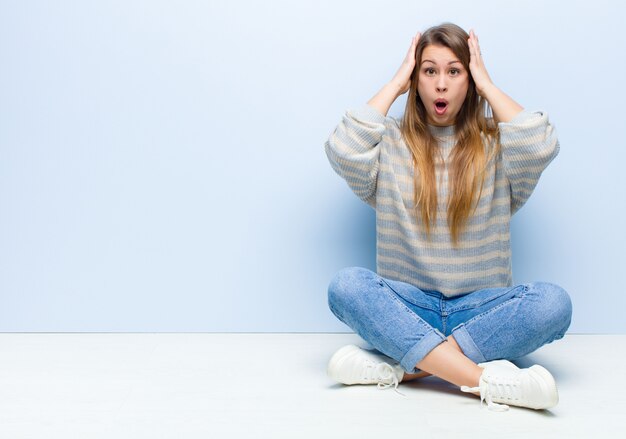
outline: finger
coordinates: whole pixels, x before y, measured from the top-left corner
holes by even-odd
[[[470,53],[471,56],[474,57],[476,56],[476,49],[475,42],[470,38],[468,42]]]
[[[481,52],[480,47],[477,40],[473,39],[469,41],[470,47],[470,53],[477,57],[479,57],[481,56]]]
[[[481,53],[479,40],[474,31],[473,33],[474,39],[477,50],[480,56]]]
[[[470,47],[474,48],[474,49],[479,56],[481,53],[478,39],[475,33],[472,28],[472,30],[470,30],[470,37],[468,41],[470,45]]]
[[[474,44],[475,42],[472,35],[470,33],[470,38],[468,40],[468,45],[470,49],[470,53],[474,48]]]
[[[478,38],[474,33],[474,35],[473,39],[476,46],[479,47],[479,42]]]
[[[407,57],[409,57],[413,56],[415,50],[416,44],[416,39],[415,35],[412,39],[411,44],[407,53]]]
[[[413,59],[415,59],[416,53],[415,53],[418,42],[420,37],[420,33],[419,32],[413,37],[411,46],[409,50],[408,56],[409,56]]]

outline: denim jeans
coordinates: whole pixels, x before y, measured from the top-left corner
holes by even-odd
[[[499,359],[513,360],[528,354],[546,344],[563,337],[571,322],[572,306],[568,292],[553,283],[535,282],[509,287],[486,288],[449,299],[437,291],[424,291],[408,283],[386,279],[367,269],[358,267],[340,269],[328,287],[328,304],[335,316],[352,329],[362,338],[383,354],[399,362],[406,372],[415,373],[420,372],[416,365],[430,352],[452,334],[466,357],[477,363]]]

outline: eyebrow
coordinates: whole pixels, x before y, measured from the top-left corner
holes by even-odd
[[[434,64],[437,64],[434,61],[430,60],[424,60],[423,59],[422,64],[426,62],[430,62]],[[456,63],[460,63],[460,61],[456,60],[454,61],[450,61],[448,64],[448,65]]]

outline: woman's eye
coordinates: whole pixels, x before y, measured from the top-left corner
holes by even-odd
[[[456,75],[460,74],[460,70],[458,69],[452,69],[451,72],[455,75]]]
[[[434,69],[430,68],[428,68],[425,70],[427,74],[432,74],[434,71]]]

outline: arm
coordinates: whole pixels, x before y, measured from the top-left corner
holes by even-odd
[[[390,107],[397,98],[408,91],[410,84],[410,78],[415,66],[415,50],[420,36],[419,32],[412,40],[410,47],[402,64],[393,79],[363,106],[356,109],[347,111],[342,121],[333,132],[325,144],[325,150],[332,167],[345,180],[356,195],[375,209],[375,196],[379,165],[380,145],[386,128],[385,124],[388,120],[386,116]]]
[[[401,87],[392,81],[384,86],[378,93],[367,102],[367,104],[378,111],[381,115],[386,116],[390,108],[393,103],[402,93]]]
[[[385,130],[385,117],[372,107],[367,104],[359,108],[347,111],[342,120],[325,143],[325,151],[331,165],[337,174],[341,176],[356,195],[375,209],[375,200],[376,184],[379,167],[380,144]]]
[[[498,124],[500,131],[500,139],[502,147],[502,163],[505,174],[509,182],[511,195],[511,215],[521,208],[526,202],[534,190],[542,173],[553,159],[557,156],[560,150],[560,146],[555,128],[549,121],[546,112],[540,111],[531,112],[524,110],[519,113],[509,122],[502,122]]]
[[[470,69],[478,94],[486,99],[493,111],[494,118],[496,122],[509,122],[524,109],[516,102],[493,84],[488,74],[481,55],[478,39],[472,29],[470,30],[470,37],[468,42],[470,53]]]
[[[493,111],[495,119],[500,130],[500,141],[502,148],[502,163],[505,174],[509,182],[511,197],[511,215],[521,208],[529,198],[537,184],[541,174],[559,152],[560,148],[555,129],[549,122],[547,114],[541,111],[532,112],[524,110],[521,106],[495,86],[488,75],[481,55],[477,37],[471,29],[468,42],[470,53],[470,69],[478,93],[487,100]]]
[[[487,88],[478,91],[487,101],[492,109],[494,118],[496,122],[509,122],[524,109],[521,106],[511,98],[499,89],[494,84],[490,84]]]
[[[408,51],[400,67],[391,81],[387,84],[373,97],[366,103],[376,109],[381,115],[386,116],[393,102],[401,95],[407,92],[410,87],[410,79],[415,67],[416,59],[416,48],[421,34],[418,32],[413,38]]]

